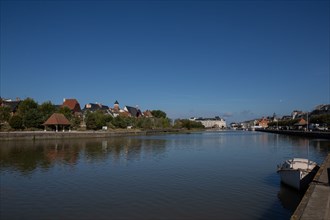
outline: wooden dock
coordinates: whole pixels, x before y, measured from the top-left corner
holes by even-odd
[[[291,220],[330,220],[330,188],[328,176],[328,169],[330,169],[330,153],[328,155],[322,164],[312,183],[311,183],[302,200],[292,216],[291,215]]]

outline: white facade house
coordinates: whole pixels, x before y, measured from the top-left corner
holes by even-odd
[[[191,118],[190,120],[198,122],[201,122],[205,127],[206,128],[226,128],[226,121],[223,119],[217,116],[214,118]]]

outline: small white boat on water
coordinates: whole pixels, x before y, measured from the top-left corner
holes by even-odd
[[[308,159],[302,158],[292,158],[294,159],[287,160],[278,166],[278,168],[277,172],[279,173],[281,180],[281,182],[298,190],[305,190],[313,179],[319,168],[319,167],[316,162],[314,162]]]

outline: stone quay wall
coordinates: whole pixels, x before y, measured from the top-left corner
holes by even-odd
[[[25,140],[48,139],[62,139],[67,138],[65,139],[78,138],[105,138],[123,136],[151,135],[152,134],[176,133],[177,133],[181,130],[171,129],[158,129],[156,130],[147,130],[143,131],[137,130],[131,130],[109,131],[67,131],[63,132],[45,131],[33,131],[11,132],[0,132],[0,140],[4,141],[7,140]]]
[[[263,129],[256,129],[255,131],[265,132],[272,133],[287,135],[298,136],[310,138],[325,139],[330,139],[330,132],[322,132],[308,131],[304,131],[286,130],[281,130]]]

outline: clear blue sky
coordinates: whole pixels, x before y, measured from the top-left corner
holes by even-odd
[[[170,118],[209,117],[222,116],[229,122],[256,118],[264,116],[289,114],[296,109],[306,111],[312,110],[316,105],[330,103],[329,40],[329,1],[316,0],[308,1],[289,0],[283,1],[272,0],[246,1],[173,1],[106,1],[1,1],[1,98],[33,98],[39,103],[49,100],[56,104],[62,103],[63,98],[75,98],[83,105],[96,102],[111,106],[117,99],[122,107],[139,105],[140,109],[164,110]]]

